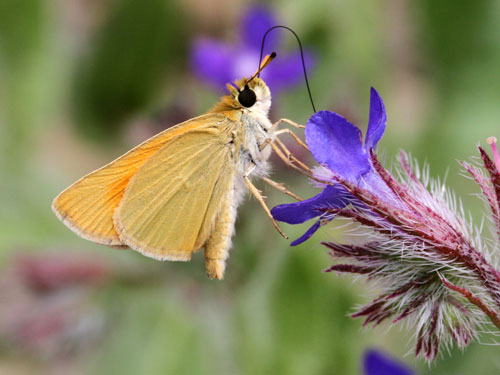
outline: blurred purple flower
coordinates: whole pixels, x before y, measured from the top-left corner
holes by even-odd
[[[205,37],[197,38],[192,46],[190,59],[192,68],[200,78],[218,90],[223,90],[226,84],[240,78],[253,74],[258,68],[262,39],[266,31],[273,26],[279,25],[269,7],[262,5],[254,5],[246,12],[241,25],[239,42],[232,44]],[[282,30],[274,30],[267,34],[264,55],[276,51],[279,57],[262,72],[261,76],[274,94],[279,91],[297,84],[303,80],[303,71],[300,51],[286,55],[280,53],[282,42],[281,36]],[[313,54],[309,51],[304,51],[306,66],[310,71],[314,61]]]
[[[370,349],[365,352],[363,358],[363,375],[413,375],[416,373],[404,364],[397,360],[391,357],[386,354],[376,350]]]
[[[2,300],[0,307],[0,340],[19,350],[26,351],[37,357],[48,358],[67,358],[84,348],[88,348],[103,335],[106,324],[106,313],[93,303],[91,298],[96,289],[113,276],[114,270],[104,261],[88,255],[56,252],[51,254],[43,254],[25,253],[17,256],[3,268],[0,277],[0,293]]]
[[[35,291],[46,292],[55,290],[59,288],[65,288],[72,285],[89,285],[101,283],[110,276],[110,268],[101,261],[84,256],[72,255],[42,256],[29,254],[19,257],[16,264],[18,272],[23,280]]]
[[[374,148],[384,134],[387,118],[383,101],[376,90],[372,87],[371,92],[369,122],[365,142],[363,146],[361,130],[338,114],[328,111],[319,111],[310,118],[306,126],[305,135],[308,146],[317,162],[324,167],[317,168],[314,175],[322,180],[331,180],[332,175],[335,174],[375,194],[381,195],[394,204],[399,205],[388,187],[374,169],[370,156],[370,150]],[[291,224],[299,224],[318,216],[319,220],[300,238],[292,242],[292,246],[298,245],[312,236],[320,226],[330,221],[334,217],[325,213],[325,209],[342,208],[351,203],[357,204],[355,199],[340,185],[326,185],[321,193],[305,201],[277,206],[271,211],[275,219]]]

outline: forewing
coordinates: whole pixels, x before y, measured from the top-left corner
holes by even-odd
[[[222,115],[209,114],[192,119],[162,132],[151,138],[105,166],[83,177],[65,190],[54,199],[52,206],[54,212],[69,228],[80,236],[97,243],[115,246],[123,245],[114,227],[113,220],[113,214],[121,200],[131,178],[148,159],[157,152],[167,143],[175,139],[180,135],[203,126],[206,122],[223,121],[227,118]]]
[[[189,260],[192,252],[201,248],[205,243],[210,235],[215,217],[221,205],[222,199],[232,187],[234,172],[234,160],[229,146],[232,138],[233,123],[227,118],[222,124],[215,117],[213,122],[207,126],[185,134],[168,143],[145,163],[130,181],[114,217],[115,226],[122,242],[145,255],[161,260]]]

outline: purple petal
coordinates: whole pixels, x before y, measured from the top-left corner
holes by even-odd
[[[305,83],[302,63],[300,51],[287,55],[280,55],[278,50],[278,56],[267,68],[263,70],[261,76],[269,87],[272,93],[291,87],[298,84],[303,84]],[[308,74],[314,68],[315,62],[314,54],[309,51],[304,51],[304,58]]]
[[[370,147],[374,149],[379,141],[383,135],[386,127],[387,117],[384,104],[380,96],[376,90],[372,86],[371,90],[370,103],[370,110],[368,127],[365,142],[365,148],[369,153]]]
[[[199,77],[219,90],[223,90],[226,84],[232,81],[233,77],[235,52],[233,47],[215,40],[203,38],[196,40],[193,44],[190,58],[192,68]]]
[[[325,224],[325,220],[329,221],[334,217],[331,215],[326,216],[322,208],[343,208],[352,201],[349,198],[349,194],[344,188],[339,185],[332,186],[328,185],[321,193],[307,200],[300,202],[280,205],[273,208],[270,212],[276,220],[285,222],[291,224],[295,224],[302,223],[320,215],[320,219],[300,237],[292,242],[290,246],[295,246],[309,239],[321,226]]]
[[[371,170],[371,165],[368,159],[368,155],[362,145],[361,132],[358,128],[341,116],[335,113],[328,111],[319,111],[310,118],[306,126],[305,133],[307,143],[314,157],[318,163],[325,165],[335,173],[343,178],[352,182],[356,182],[359,177]]]
[[[414,371],[399,361],[385,354],[375,350],[371,349],[366,351],[364,355],[363,362],[363,375],[413,375],[416,373]]]
[[[260,54],[263,36],[269,28],[278,24],[271,9],[264,5],[253,5],[246,13],[242,22],[241,37],[244,48],[257,50]],[[273,30],[266,36],[265,49],[265,54],[272,52],[279,44],[278,41],[280,30]]]
[[[304,242],[308,239],[320,228],[321,224],[321,219],[317,221],[316,221],[302,236],[295,240],[291,242],[290,246],[296,246]]]
[[[332,208],[344,208],[349,202],[346,191],[338,185],[333,186],[329,185],[319,194],[309,199],[299,202],[287,204],[284,204],[274,207],[271,211],[272,216],[277,220],[291,224],[297,224],[302,223],[325,213],[319,209]]]
[[[381,198],[386,202],[400,208],[407,208],[398,197],[394,193],[380,176],[380,175],[373,170],[372,170],[362,176],[358,181],[358,186],[365,189]]]

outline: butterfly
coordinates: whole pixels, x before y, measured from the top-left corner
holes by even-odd
[[[51,207],[59,219],[74,232],[81,237],[99,244],[122,248],[128,247],[156,260],[189,261],[193,252],[204,249],[206,271],[209,278],[222,279],[234,229],[237,208],[248,188],[258,199],[279,231],[278,226],[270,214],[259,192],[251,182],[249,176],[265,178],[269,171],[268,158],[272,150],[265,146],[275,138],[274,127],[268,117],[271,101],[271,93],[264,81],[258,77],[259,72],[276,57],[274,53],[264,59],[258,71],[250,77],[235,81],[235,85],[228,84],[229,95],[223,96],[217,104],[207,113],[184,122],[159,133],[103,167],[81,178],[57,196]]]

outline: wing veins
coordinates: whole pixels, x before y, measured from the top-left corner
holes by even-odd
[[[140,229],[143,229],[146,225],[150,225],[153,220],[157,220],[158,215],[162,214],[162,211],[166,205],[170,202],[171,198],[178,192],[177,188],[170,196],[162,205],[161,209],[157,209],[153,215],[151,215],[148,219],[143,221],[140,225]],[[140,211],[143,213],[147,211],[151,206],[154,203],[161,197],[161,194],[158,194]],[[160,225],[151,234],[152,238],[159,231]],[[185,210],[178,209],[176,213],[176,221],[179,216],[179,214]],[[197,167],[195,171],[199,170],[202,163],[200,162]],[[165,193],[166,187],[162,189],[161,193]],[[208,155],[203,161],[207,160],[209,155]],[[191,173],[191,175],[193,174],[195,173]]]

